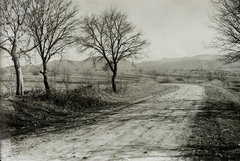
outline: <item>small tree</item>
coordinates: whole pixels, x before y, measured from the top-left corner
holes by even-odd
[[[56,89],[56,80],[57,74],[58,76],[60,72],[59,71],[58,67],[53,67],[50,71],[50,75],[53,76],[54,80],[54,83]]]
[[[33,68],[31,71],[32,75],[34,76],[38,76],[39,74],[39,70],[37,68]]]
[[[213,74],[211,71],[209,71],[206,73],[206,77],[208,81],[212,81],[214,79]]]
[[[204,79],[206,75],[206,71],[204,69],[200,69],[199,68],[198,73],[202,79]]]
[[[69,70],[65,69],[64,69],[62,73],[63,77],[62,75],[62,82],[65,86],[65,88],[68,92],[69,86],[71,84],[70,80],[71,76],[71,72]]]
[[[31,71],[29,72],[31,72],[34,77],[35,75],[35,79],[37,79],[34,81],[38,82],[38,80],[37,76],[40,75],[39,70],[37,67],[32,67]]]
[[[115,9],[106,10],[99,15],[86,16],[83,19],[80,27],[82,32],[82,35],[78,37],[78,42],[80,51],[89,51],[89,57],[93,59],[95,62],[105,60],[106,64],[105,67],[110,69],[112,73],[112,77],[111,79],[113,92],[117,92],[116,82],[115,81],[117,74],[119,61],[126,59],[132,60],[142,58],[143,56],[143,51],[148,44],[148,42],[142,38],[142,33],[133,31],[136,29],[128,20],[128,16],[125,14],[123,14]]]
[[[75,17],[77,14],[77,9],[72,7],[72,1],[58,0],[32,0],[31,3],[27,18],[27,21],[29,29],[29,34],[32,38],[35,44],[38,44],[36,49],[42,61],[42,66],[43,70],[39,72],[43,75],[45,88],[47,95],[50,93],[50,88],[48,80],[48,69],[47,64],[54,56],[58,55],[62,57],[65,49],[75,42],[75,40],[73,36],[77,30],[78,22]]]
[[[92,81],[93,75],[93,71],[91,69],[87,69],[83,71],[82,74],[84,77],[87,84],[91,84],[89,83]]]
[[[231,63],[235,62],[240,61],[240,1],[238,0],[212,0],[212,3],[215,9],[211,18],[215,25],[214,28],[218,31],[218,35],[212,45],[214,47],[218,48],[223,52],[227,54],[223,56],[219,59],[226,63]]]
[[[149,73],[149,75],[155,82],[156,80],[159,75],[159,74],[156,70],[151,70]]]

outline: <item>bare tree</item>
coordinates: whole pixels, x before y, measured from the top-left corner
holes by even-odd
[[[206,78],[209,82],[210,81],[214,80],[213,73],[210,71],[209,70],[206,74]]]
[[[89,86],[91,84],[93,77],[93,73],[92,69],[86,69],[82,71],[82,75],[83,75],[85,79],[84,82],[86,82]]]
[[[62,76],[63,74],[62,78],[62,82],[65,86],[65,88],[68,92],[69,86],[71,84],[70,80],[71,76],[71,71],[70,73],[69,69],[64,69],[62,72]]]
[[[56,78],[60,73],[58,67],[59,66],[55,66],[51,68],[53,69],[50,70],[50,76],[52,76],[54,81],[54,85],[56,89]]]
[[[115,9],[106,10],[99,15],[86,16],[82,21],[81,26],[82,35],[78,39],[78,43],[80,46],[80,50],[81,52],[89,50],[89,57],[93,59],[96,62],[100,61],[105,60],[107,68],[110,68],[112,75],[111,81],[112,83],[112,88],[114,92],[118,92],[117,91],[115,80],[117,75],[119,61],[126,59],[131,60],[137,59],[143,57],[143,51],[148,44],[147,40],[143,40],[141,32],[134,32],[135,28],[132,23],[128,21],[128,16],[125,14],[123,14]]]
[[[235,62],[240,61],[240,1],[238,0],[212,0],[212,3],[215,9],[211,18],[215,25],[214,28],[218,31],[218,35],[212,45],[213,47],[217,47],[218,48],[223,52],[226,54],[220,58],[220,60],[226,63],[231,63]]]
[[[206,75],[207,72],[203,69],[199,69],[198,72],[198,76],[199,74],[200,78],[205,79]]]
[[[72,8],[72,1],[58,0],[32,0],[31,3],[28,16],[27,17],[29,29],[29,34],[33,39],[34,43],[38,45],[36,49],[38,53],[42,60],[42,66],[43,70],[39,72],[43,75],[45,88],[47,95],[51,92],[50,87],[48,81],[48,74],[47,76],[48,69],[47,64],[54,56],[58,56],[62,57],[65,49],[71,45],[76,41],[73,36],[77,30],[78,21],[75,17],[78,11],[77,8]]]
[[[32,73],[32,75],[37,77],[40,73],[39,74],[39,69],[36,67],[32,66],[32,68],[30,72]]]
[[[15,71],[16,75],[16,95],[21,95],[24,93],[23,84],[23,77],[21,68],[20,61],[21,56],[32,50],[35,46],[31,47],[30,40],[26,35],[26,31],[27,29],[25,24],[27,9],[28,9],[30,0],[1,0],[0,3],[0,22],[0,50],[1,50],[10,55],[14,64]]]
[[[39,75],[39,70],[35,69],[33,69],[31,70],[32,74],[32,75],[37,76]]]
[[[160,75],[156,70],[152,70],[148,73],[151,78],[155,81],[156,81],[157,77]]]

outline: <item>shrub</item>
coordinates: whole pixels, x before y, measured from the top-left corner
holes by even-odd
[[[174,83],[175,81],[175,79],[171,77],[166,77],[158,81],[158,83]]]
[[[177,81],[184,81],[183,78],[176,78]]]
[[[81,109],[92,108],[99,106],[102,106],[107,104],[107,102],[101,99],[98,95],[98,94],[92,87],[88,86],[78,86],[74,89],[70,90],[56,90],[53,88],[47,99],[45,92],[45,91],[37,89],[33,90],[28,93],[28,97],[37,101],[44,101],[56,105],[62,109],[66,109],[74,111],[80,111]]]

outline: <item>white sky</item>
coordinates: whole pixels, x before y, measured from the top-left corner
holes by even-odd
[[[129,16],[129,20],[135,25],[137,30],[141,30],[150,43],[148,55],[150,57],[145,60],[159,60],[166,57],[170,58],[177,57],[192,56],[202,54],[216,54],[216,51],[212,49],[207,49],[204,44],[209,44],[214,37],[215,31],[207,25],[211,23],[208,17],[211,10],[210,0],[74,0],[75,4],[80,7],[79,18],[87,14],[98,13],[111,7],[115,7],[123,13],[125,13]],[[75,50],[70,50],[67,59],[78,60],[82,60],[86,57],[75,52]],[[12,61],[8,60],[8,64]],[[1,63],[5,64],[7,61]]]
[[[209,17],[209,13],[211,13],[211,5],[210,0],[75,0],[76,4],[81,7],[80,14],[82,15],[95,13],[99,13],[104,10],[111,7],[115,7],[124,13],[128,14],[130,20],[137,28],[143,32],[145,37],[149,40],[151,44],[149,48],[150,52],[148,54],[151,60],[158,60],[165,57],[177,57],[192,56],[202,54],[217,54],[213,49],[206,49],[205,44],[209,44],[214,37],[214,30],[207,25],[210,23]]]

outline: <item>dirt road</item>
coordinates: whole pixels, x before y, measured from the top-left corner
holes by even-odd
[[[2,161],[43,161],[47,160],[52,161],[68,161],[91,160],[107,161],[108,160],[134,160],[139,161],[180,160],[185,160],[182,156],[184,149],[184,145],[186,145],[191,133],[191,126],[199,105],[204,95],[204,88],[196,85],[179,85],[180,87],[177,91],[161,96],[157,94],[141,102],[127,107],[116,113],[99,120],[96,124],[89,125],[84,127],[67,130],[59,133],[50,133],[39,136],[32,136],[21,141],[15,144],[9,140],[2,141],[2,150],[5,145]]]

